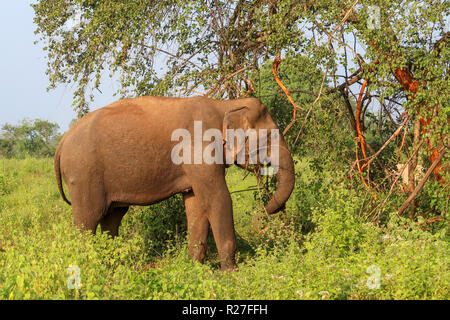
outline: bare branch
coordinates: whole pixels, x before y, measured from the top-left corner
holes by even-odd
[[[422,189],[430,176],[433,172],[436,167],[438,166],[448,148],[444,147],[440,150],[438,157],[434,160],[434,161],[422,179],[416,187],[411,193],[407,199],[398,210],[398,215],[402,215],[405,210],[409,205],[416,197],[418,194]]]

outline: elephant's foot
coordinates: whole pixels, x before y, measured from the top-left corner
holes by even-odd
[[[195,244],[189,244],[188,247],[188,254],[190,258],[203,264],[206,257],[207,245],[206,243],[202,242]]]
[[[221,266],[220,271],[235,272],[239,271],[238,270],[237,265],[233,263],[232,264],[226,263],[222,263]]]
[[[219,250],[219,255],[221,263],[221,267],[220,270],[223,271],[231,271],[229,272],[237,271],[237,266],[235,262],[235,242],[233,241],[228,241],[230,242],[229,246],[225,246],[225,250],[221,245],[223,252],[222,250],[222,255]]]

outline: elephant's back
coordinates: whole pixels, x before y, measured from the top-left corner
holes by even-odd
[[[205,107],[208,108],[217,101],[213,99],[199,96],[193,97],[172,97],[150,96],[141,96],[134,98],[127,98],[116,101],[105,107],[98,110],[101,110],[119,114],[128,112],[128,109],[133,108],[141,108],[147,112],[153,112],[157,113],[164,112],[166,113],[173,112],[183,109],[197,109]]]
[[[211,118],[216,118],[216,110],[213,106],[214,100],[202,97],[182,98],[173,98],[144,96],[143,97],[123,99],[89,113],[74,124],[64,137],[64,149],[76,150],[79,154],[92,155],[104,159],[113,158],[118,160],[126,157],[139,158],[151,156],[156,157],[170,157],[171,146],[175,145],[178,141],[172,141],[172,133],[177,129],[184,128],[192,132],[194,121],[208,118],[206,114],[211,113],[208,121],[204,121],[204,130],[208,124],[214,123],[213,126],[221,130],[221,121],[211,121]]]

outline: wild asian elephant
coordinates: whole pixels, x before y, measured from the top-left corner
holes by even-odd
[[[185,161],[174,160],[179,142],[173,136],[177,129],[195,136],[196,126],[200,125],[203,131],[211,129],[224,134],[223,141],[215,141],[224,150],[214,149],[212,153],[217,159],[231,154],[232,162],[247,170],[252,154],[261,152],[261,148],[252,148],[246,135],[243,145],[238,143],[230,148],[226,147],[226,131],[230,129],[247,131],[251,129],[264,133],[258,139],[266,134],[267,148],[277,147],[278,162],[276,168],[278,187],[265,207],[268,214],[281,210],[294,188],[294,167],[292,157],[282,136],[269,136],[269,131],[278,130],[266,107],[256,98],[221,101],[203,97],[179,98],[149,97],[150,96],[120,100],[86,115],[70,128],[59,144],[54,157],[54,164],[58,187],[64,200],[72,205],[75,223],[80,229],[95,232],[99,223],[102,230],[116,236],[122,218],[130,205],[151,205],[179,193],[183,194],[187,218],[189,256],[203,263],[205,257],[208,232],[211,227],[218,251],[222,270],[234,269],[236,244],[231,199],[225,180],[225,168],[233,163],[229,161],[199,161],[196,155],[211,145],[212,138],[188,143],[194,147],[189,151],[184,149],[179,153]],[[62,178],[66,183],[71,201],[66,198],[62,185]],[[244,162],[237,163],[238,155],[243,155]]]

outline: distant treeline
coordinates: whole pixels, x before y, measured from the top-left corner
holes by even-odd
[[[27,156],[38,157],[52,157],[56,149],[58,143],[62,136],[59,132],[59,125],[45,120],[39,119],[29,120],[31,119],[24,119],[17,125],[12,125],[7,123],[2,126],[0,132],[0,157],[13,158],[23,158]]]

